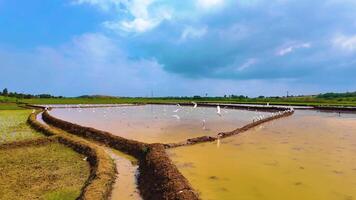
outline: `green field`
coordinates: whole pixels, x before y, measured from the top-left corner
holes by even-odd
[[[312,106],[356,106],[356,93],[326,93],[326,94],[306,96],[284,97],[262,97],[251,98],[243,96],[210,97],[202,97],[198,96],[192,97],[158,97],[154,98],[140,97],[131,98],[127,97],[94,96],[90,96],[71,98],[62,97],[60,98],[20,98],[0,96],[0,109],[19,109],[26,104],[110,104],[133,103],[180,103],[184,102],[188,103],[193,101],[197,102],[226,103],[258,104],[264,104],[268,103],[272,105],[289,105]]]
[[[0,150],[0,199],[13,200],[43,199],[50,200],[75,200],[79,195],[81,189],[88,177],[90,169],[88,163],[83,160],[83,156],[62,145],[56,143],[52,143],[43,146],[19,148],[13,149]]]
[[[32,111],[33,110],[0,110],[0,144],[5,142],[18,141],[16,140],[30,139],[35,138],[42,137],[42,134],[39,133],[32,129],[26,122],[28,117]]]
[[[331,99],[306,97],[304,98],[299,97],[281,98],[252,98],[244,99],[222,98],[215,98],[210,98],[78,98],[44,99],[27,99],[19,100],[19,102],[31,104],[103,104],[126,103],[175,103],[184,102],[188,103],[193,101],[197,102],[226,103],[258,104],[264,104],[269,103],[272,105],[290,105],[313,106],[320,106],[318,105],[327,106],[356,106],[356,98],[335,98]]]

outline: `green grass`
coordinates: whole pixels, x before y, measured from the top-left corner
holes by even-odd
[[[290,105],[313,106],[320,106],[318,105],[327,106],[356,106],[356,98],[347,98],[327,99],[311,97],[305,97],[301,98],[295,97],[288,98],[257,98],[241,99],[219,98],[201,98],[197,99],[193,98],[72,98],[50,99],[28,99],[20,100],[20,102],[32,104],[99,104],[132,103],[170,103],[189,102],[193,101],[198,102],[225,103],[264,104],[268,102],[272,105]]]
[[[13,103],[0,103],[0,110],[23,110],[24,108],[19,106],[19,104]]]
[[[286,97],[275,98],[271,97],[267,98],[246,98],[202,97],[197,98],[189,97],[180,97],[182,98],[174,97],[148,98],[132,98],[124,97],[120,98],[110,97],[102,97],[80,98],[41,98],[23,99],[19,99],[7,97],[0,97],[0,102],[6,102],[8,103],[13,102],[12,106],[17,107],[13,105],[14,103],[25,104],[110,104],[133,103],[178,103],[195,101],[196,102],[226,103],[262,104],[266,104],[268,102],[273,105],[290,105],[313,106],[356,106],[356,97],[345,97],[325,98],[316,96]],[[0,110],[1,108],[1,103],[0,104]]]
[[[81,189],[89,175],[90,169],[88,163],[83,160],[83,155],[79,154],[64,146],[57,143],[52,143],[43,146],[19,148],[14,149],[0,150],[0,199],[13,200],[43,199],[46,200],[55,200],[59,199],[72,200],[79,196]]]
[[[30,110],[0,110],[0,144],[6,142],[16,141],[18,140],[34,138],[43,137],[43,135],[37,132],[30,127],[29,126],[26,122],[28,117],[32,111]]]

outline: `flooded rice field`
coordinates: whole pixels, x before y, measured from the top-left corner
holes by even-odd
[[[172,159],[182,173],[190,182],[195,189],[199,191],[201,198],[205,200],[217,199],[268,200],[286,199],[293,200],[313,200],[317,199],[328,200],[349,200],[356,199],[356,114],[350,114],[324,113],[313,111],[296,111],[294,115],[267,123],[236,136],[230,137],[217,142],[177,148],[168,151]]]
[[[127,138],[149,143],[160,142],[164,143],[175,142],[179,142],[189,138],[207,135],[215,135],[220,132],[233,130],[246,124],[252,122],[253,118],[259,115],[265,115],[269,114],[251,111],[226,109],[222,108],[219,116],[217,113],[217,109],[213,107],[197,107],[197,108],[172,105],[144,105],[140,106],[127,106],[100,108],[63,108],[51,110],[50,114],[55,117],[81,125],[95,128],[106,131]]]

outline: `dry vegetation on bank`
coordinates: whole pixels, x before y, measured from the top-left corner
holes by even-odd
[[[82,187],[89,176],[90,170],[88,163],[83,160],[83,156],[60,144],[56,143],[52,143],[41,146],[32,146],[20,148],[0,149],[0,199],[14,200],[43,199],[56,199],[71,200],[75,199],[79,196]]]

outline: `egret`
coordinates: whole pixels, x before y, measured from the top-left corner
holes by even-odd
[[[193,106],[194,104],[193,108],[196,108],[197,107],[197,103],[196,102],[192,102]]]
[[[177,118],[175,119],[180,120],[180,117],[177,115],[172,115],[172,117]]]
[[[203,130],[206,130],[206,120],[204,119],[202,120]]]
[[[172,112],[176,113],[180,110],[179,108],[175,110]]]
[[[221,115],[221,110],[219,104],[217,107],[217,113],[220,117]]]

